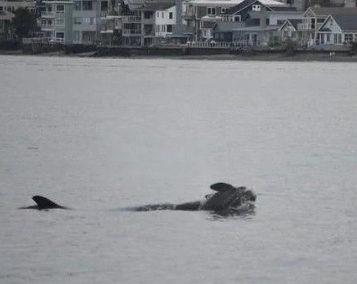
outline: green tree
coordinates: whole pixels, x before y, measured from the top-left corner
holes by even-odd
[[[34,19],[34,15],[26,8],[19,8],[15,11],[15,15],[12,21],[12,25],[15,31],[15,34],[20,38],[27,37],[30,33],[30,31],[33,31],[34,26],[35,22]]]

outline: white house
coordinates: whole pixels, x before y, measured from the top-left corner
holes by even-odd
[[[355,14],[348,14],[350,15],[342,14],[333,14],[327,17],[327,18],[318,31],[318,39],[321,45],[341,45],[346,44],[352,42],[357,42],[357,13]]]
[[[297,42],[300,41],[301,37],[301,31],[298,31],[298,25],[302,23],[302,19],[288,19],[279,27],[278,31],[280,35],[280,40],[283,42],[289,40]]]
[[[173,34],[174,26],[176,23],[176,6],[173,5],[173,6],[165,10],[157,10],[155,16],[155,36],[159,37],[166,38],[167,35],[171,35]]]

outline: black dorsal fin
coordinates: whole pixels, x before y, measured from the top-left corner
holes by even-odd
[[[42,196],[37,195],[32,197],[33,201],[38,205],[38,209],[66,209],[66,207],[61,206],[50,200],[49,199]]]
[[[220,182],[218,183],[213,184],[209,187],[213,190],[219,192],[224,192],[230,190],[235,189],[231,184],[223,183],[224,182]]]

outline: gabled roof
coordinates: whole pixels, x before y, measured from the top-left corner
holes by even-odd
[[[320,31],[330,31],[330,30],[326,25],[329,20],[329,19],[333,19],[341,29],[344,32],[352,31],[356,32],[357,30],[357,15],[349,14],[348,15],[344,14],[332,14],[334,15],[330,15],[325,21],[319,30]]]
[[[302,23],[302,19],[288,19],[288,20],[297,31],[297,27],[299,23],[300,24]]]
[[[310,7],[305,11],[304,15],[310,11],[316,16],[327,16],[333,14],[346,14],[344,15],[351,14],[355,14],[357,17],[357,9],[355,8],[336,7]]]
[[[235,6],[228,10],[226,14],[234,14],[238,13],[243,10],[252,5],[256,3],[258,3],[264,6],[269,8],[271,10],[280,9],[284,7],[288,8],[292,8],[291,7],[283,3],[277,1],[271,0],[246,0],[241,3]]]
[[[297,25],[301,23],[302,23],[302,19],[287,19],[279,28],[279,30],[282,30],[287,24],[291,24],[294,28],[296,31],[297,29]]]
[[[174,6],[175,4],[175,0],[124,0],[124,3],[128,5],[131,11],[132,10],[144,10],[149,11],[166,10]]]
[[[146,10],[150,10],[154,11],[161,10],[165,10],[175,6],[175,1],[173,0],[157,0],[153,1],[144,1],[144,5],[143,9]]]

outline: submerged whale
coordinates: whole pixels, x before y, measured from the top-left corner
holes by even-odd
[[[169,210],[198,211],[200,210],[213,211],[220,214],[238,214],[246,212],[253,212],[255,207],[254,203],[256,200],[256,195],[253,191],[248,189],[245,187],[235,187],[226,183],[220,182],[211,185],[210,188],[216,192],[208,195],[207,194],[203,200],[196,201],[178,204],[163,203],[163,204],[146,205],[133,208],[131,210],[138,211]],[[71,209],[60,205],[43,196],[35,195],[32,198],[36,205],[20,207],[19,209],[35,209],[39,210],[58,209]]]

